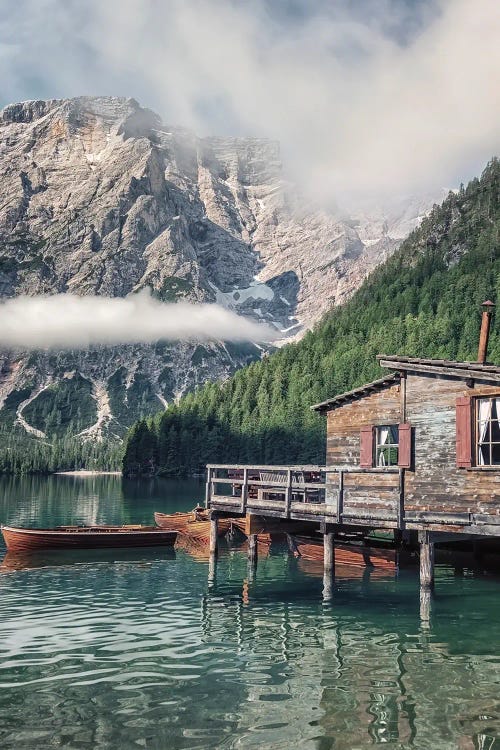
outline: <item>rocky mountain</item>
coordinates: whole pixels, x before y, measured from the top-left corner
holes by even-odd
[[[158,116],[131,99],[83,97],[69,100],[31,101],[8,106],[0,112],[0,297],[71,292],[82,295],[124,296],[148,286],[159,299],[218,302],[243,314],[272,323],[282,334],[282,341],[299,336],[328,309],[348,298],[372,269],[394,251],[402,239],[433,204],[405,204],[391,216],[367,215],[346,219],[310,207],[283,175],[278,143],[256,138],[199,138],[186,129],[163,125]],[[232,345],[221,342],[203,346],[187,343],[92,348],[84,351],[0,352],[0,422],[37,437],[70,432],[84,436],[119,435],[139,414],[156,412],[182,393],[207,380],[224,378],[237,368],[262,355],[257,345]]]

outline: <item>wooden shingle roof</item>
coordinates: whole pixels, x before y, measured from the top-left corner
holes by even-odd
[[[372,393],[399,382],[401,377],[401,373],[407,371],[434,374],[449,377],[455,377],[461,379],[477,379],[494,383],[500,383],[500,366],[487,363],[483,364],[475,362],[460,362],[448,360],[416,358],[394,355],[378,355],[377,358],[381,367],[398,371],[384,377],[310,407],[313,410],[321,412],[336,408],[357,399],[362,398]]]
[[[496,365],[487,363],[483,364],[475,362],[461,362],[446,360],[434,359],[416,358],[394,355],[378,355],[379,364],[383,367],[400,371],[408,371],[435,374],[443,376],[447,376],[470,379],[479,379],[495,383],[500,382],[500,367]]]
[[[310,407],[313,410],[322,412],[345,404],[356,399],[364,397],[384,388],[400,382],[400,373],[394,373],[352,390],[336,396],[323,402],[321,402]]]

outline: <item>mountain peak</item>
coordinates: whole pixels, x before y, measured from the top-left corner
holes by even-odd
[[[264,138],[199,137],[184,128],[163,125],[158,115],[128,97],[85,97],[23,102],[7,106],[0,114],[0,169],[4,199],[0,208],[0,296],[52,294],[66,291],[81,295],[123,296],[147,287],[163,301],[216,302],[249,317],[275,325],[286,342],[307,329],[329,308],[347,299],[374,267],[399,245],[386,229],[373,226],[369,233],[336,215],[304,204],[298,189],[284,181],[278,143]],[[108,396],[113,419],[96,420],[92,435],[111,425],[119,432],[146,406],[150,412],[207,380],[223,378],[260,352],[256,347],[236,348],[227,346],[196,347],[186,342],[173,346],[118,347],[105,353],[59,353],[57,357],[22,355],[15,361],[0,355],[0,403],[15,404],[15,420],[26,430],[35,409],[58,389],[76,386],[87,393],[85,403],[96,402],[103,415]],[[32,428],[49,435],[51,425],[37,419]],[[69,382],[63,373],[75,371],[79,376]]]

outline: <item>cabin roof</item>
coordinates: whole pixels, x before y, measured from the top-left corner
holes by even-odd
[[[310,407],[312,410],[321,411],[332,409],[350,402],[357,399],[362,398],[384,388],[400,382],[400,374],[398,373],[389,374],[384,377],[364,385],[352,390],[336,396],[323,402],[316,404]]]
[[[469,379],[477,379],[484,380],[496,383],[500,381],[500,366],[489,364],[483,364],[475,362],[459,362],[447,360],[415,358],[395,355],[378,355],[377,359],[382,367],[404,371],[409,371],[436,374],[438,375]]]

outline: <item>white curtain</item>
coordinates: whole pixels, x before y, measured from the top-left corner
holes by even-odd
[[[388,443],[389,433],[389,427],[380,427],[378,430],[378,445],[380,446],[384,445]],[[378,466],[386,466],[384,452],[379,450],[378,461]]]
[[[498,442],[500,433],[500,398],[495,398],[496,414],[496,422],[492,422],[491,433],[492,437],[492,441]],[[492,446],[492,463],[498,464],[498,446]]]
[[[486,449],[488,453],[488,461],[486,462],[482,447],[487,435],[488,427],[490,423],[492,407],[492,400],[488,399],[481,399],[479,402],[479,465],[484,465],[489,464],[489,447]],[[500,399],[495,400],[500,403]],[[498,408],[498,402],[497,404],[497,410]]]
[[[389,432],[389,428],[387,427],[383,427],[379,428],[379,445],[384,445],[388,442]]]

